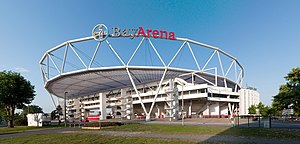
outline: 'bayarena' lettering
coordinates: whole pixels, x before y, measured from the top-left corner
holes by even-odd
[[[118,27],[113,27],[112,29],[113,31],[111,36],[114,37],[130,37],[132,39],[137,36],[141,36],[141,35],[145,37],[161,38],[162,39],[176,40],[174,32],[168,32],[164,30],[156,30],[146,29],[146,31],[142,28],[144,27],[139,27],[139,29],[135,28],[128,29],[124,28],[125,29],[121,29]]]
[[[159,30],[154,30],[152,31],[151,29],[147,29],[146,32],[146,34],[143,28],[141,27],[139,27],[138,36],[141,35],[145,36],[143,37],[148,37],[152,36],[154,38],[168,39],[172,40],[176,40],[174,32],[170,32],[168,33],[167,31],[163,30],[157,31]]]

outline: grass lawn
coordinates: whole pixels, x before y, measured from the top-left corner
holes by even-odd
[[[21,126],[16,126],[13,128],[1,127],[0,130],[0,135],[5,134],[17,133],[26,131],[27,130],[39,129],[35,127]]]
[[[229,129],[229,127],[217,126],[188,126],[174,125],[154,124],[126,124],[121,126],[115,127],[102,129],[102,130],[111,131],[121,131],[140,132],[153,132],[160,133],[177,134],[196,135],[200,134],[201,135],[207,135],[216,134],[224,131],[228,129]]]
[[[125,124],[125,125],[107,128],[101,129],[103,131],[117,131],[140,132],[161,133],[165,134],[184,135],[199,135],[222,136],[254,137],[256,138],[275,139],[300,140],[300,135],[299,130],[275,129],[253,128],[246,128],[234,127],[234,128],[222,126],[190,126],[172,125],[150,124]],[[89,143],[103,143],[108,144],[112,143],[131,144],[138,144],[142,143],[146,144],[159,143],[170,143],[174,144],[181,143],[197,143],[186,139],[171,139],[155,138],[133,137],[123,137],[103,135],[77,134],[68,134],[52,133],[50,134],[41,134],[21,137],[9,138],[0,138],[0,144],[4,143],[11,144],[9,143],[19,144],[24,143],[28,144],[51,143],[69,143],[67,144],[78,143],[82,144]],[[17,127],[14,129],[0,128],[0,133],[19,132],[35,129],[39,129],[40,128],[28,127]],[[214,142],[208,141],[203,142],[206,143],[232,143],[230,142],[224,142],[218,141]]]
[[[107,144],[164,144],[168,143],[175,144],[193,144],[196,142],[192,142],[174,139],[165,139],[151,138],[129,137],[104,136],[102,135],[93,135],[71,134],[41,134],[39,135],[35,135],[23,137],[9,138],[1,139],[0,143],[3,144],[25,144],[23,143],[30,144],[100,144],[98,143]]]
[[[300,134],[299,130],[277,129],[252,128],[239,127],[235,127],[231,128],[232,127],[218,126],[189,126],[171,125],[149,124],[127,124],[117,127],[103,129],[101,130],[112,131],[120,131],[141,132],[146,132],[165,133],[170,134],[191,135],[210,135],[231,136],[236,136],[253,137],[260,138],[275,139],[273,138],[279,139],[300,140]]]
[[[33,130],[37,129],[48,128],[58,127],[62,127],[64,125],[57,126],[59,125],[55,125],[53,126],[45,126],[41,128],[36,127],[20,126],[15,126],[14,128],[0,127],[0,135],[5,134],[19,133],[22,132],[29,130]]]

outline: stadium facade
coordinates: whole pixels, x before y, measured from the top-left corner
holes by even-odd
[[[221,87],[215,87],[204,84],[199,84],[185,83],[185,86],[179,85],[183,83],[182,79],[176,79],[175,82],[176,87],[172,89],[169,85],[171,81],[165,81],[163,84],[163,88],[159,94],[153,113],[151,115],[152,118],[169,118],[171,117],[175,119],[178,112],[177,118],[183,116],[186,118],[226,118],[230,116],[229,102],[233,104],[232,112],[235,114],[244,115],[248,115],[248,108],[252,105],[257,105],[259,102],[259,93],[255,90],[257,89],[247,88],[240,89],[238,93],[229,92],[225,89]],[[67,109],[70,119],[76,118],[92,120],[99,120],[99,115],[104,112],[105,113],[101,119],[110,118],[124,118],[128,119],[141,118],[146,117],[141,106],[138,98],[135,94],[135,91],[131,88],[126,88],[108,92],[86,96],[74,99],[68,99],[67,105]],[[151,103],[154,97],[155,90],[157,87],[157,83],[138,86],[139,92],[143,93],[142,98],[146,108],[149,109]],[[106,102],[106,111],[101,111],[101,107],[100,103]],[[99,95],[105,95],[104,99],[100,99]],[[175,95],[171,95],[175,93]]]
[[[241,92],[247,90],[242,90],[242,83],[244,75],[244,69],[235,57],[216,47],[185,38],[175,37],[175,32],[168,32],[164,30],[158,30],[144,29],[143,27],[122,29],[118,27],[112,27],[112,34],[105,25],[101,24],[94,27],[91,36],[73,40],[67,41],[47,51],[42,58],[40,62],[40,66],[43,77],[45,83],[45,87],[50,94],[54,104],[53,95],[66,100],[66,106],[67,112],[70,118],[82,120],[94,120],[110,118],[124,118],[128,119],[141,118],[148,120],[152,118],[164,118],[177,119],[181,117],[213,117],[217,118],[222,117],[230,117],[236,115],[241,108],[244,109],[245,104],[241,105],[240,100]],[[147,54],[150,59],[146,60]],[[111,52],[111,56],[107,55]],[[145,59],[144,63],[141,62]]]

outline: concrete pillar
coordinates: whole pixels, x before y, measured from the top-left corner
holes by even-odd
[[[82,103],[80,104],[81,116],[81,120],[85,120],[86,113],[84,107]]]
[[[126,115],[127,119],[131,120],[129,119],[132,119],[133,113],[133,106],[132,101],[133,101],[131,97],[129,97],[126,99],[126,103],[127,101],[125,108],[126,106],[126,113],[127,117]]]
[[[165,116],[170,118],[170,122],[173,118],[173,120],[178,120],[179,116],[179,105],[178,94],[179,96],[178,89],[176,83],[174,85],[174,81],[175,80],[171,79],[169,81],[169,87],[168,89],[166,103],[168,104],[165,107],[167,115]]]
[[[231,118],[232,112],[231,108],[231,104],[232,103],[228,102],[228,106],[230,118]]]
[[[121,89],[121,117],[123,117],[127,119],[132,119],[133,115],[133,106],[132,102],[133,100],[131,96],[127,95],[126,89]]]
[[[207,116],[210,117],[210,102],[207,102]]]
[[[150,114],[146,114],[146,121],[150,121],[151,119],[150,118]]]
[[[234,108],[235,105],[230,103],[228,103],[228,105],[230,113],[230,118],[233,117],[233,114],[235,110],[235,106]]]
[[[174,120],[178,120],[179,118],[179,102],[178,98],[179,96],[178,89],[176,84],[174,84],[174,81],[172,81],[173,85],[173,93],[174,91],[173,96],[174,97],[173,100],[174,100],[173,103],[174,108],[173,111],[173,118]]]
[[[100,108],[101,116],[100,115],[100,120],[105,120],[106,118],[106,95],[102,93],[99,93]]]
[[[218,118],[220,118],[220,102],[217,102],[216,105],[216,111],[218,115]]]
[[[121,103],[121,107],[120,105],[121,109],[121,115],[122,119],[124,117],[126,117],[126,104],[125,106],[126,100],[125,98],[126,94],[126,90],[125,89],[121,89],[121,101],[120,99]]]
[[[188,116],[191,116],[192,114],[192,100],[190,100],[190,103],[188,109]]]
[[[155,118],[160,118],[161,113],[160,115],[160,109],[158,105],[156,103],[157,113],[157,117]]]
[[[234,116],[235,112],[235,104],[233,102],[232,107],[232,118]]]

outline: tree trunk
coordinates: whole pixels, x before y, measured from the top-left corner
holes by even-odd
[[[15,112],[14,106],[6,106],[6,110],[8,118],[8,128],[14,128],[14,110]]]

